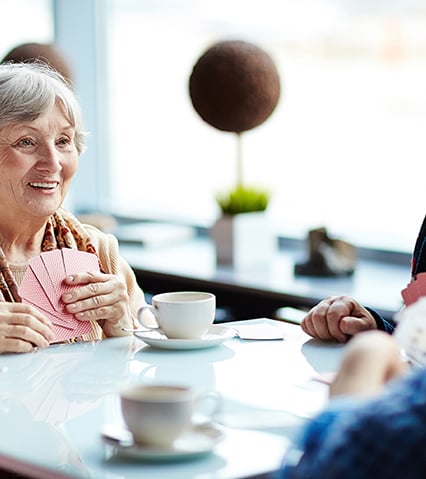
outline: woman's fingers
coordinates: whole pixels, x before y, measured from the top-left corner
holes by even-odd
[[[66,305],[67,311],[73,314],[80,320],[121,320],[128,312],[128,297],[126,285],[119,276],[100,273],[80,273],[67,280],[72,284],[79,286],[64,294],[61,298]]]
[[[31,350],[35,347],[47,347],[54,338],[51,323],[44,315],[35,308],[30,305],[21,303],[9,303],[5,302],[0,304],[0,352],[26,352]]]

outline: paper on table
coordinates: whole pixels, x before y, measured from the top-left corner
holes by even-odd
[[[246,324],[239,326],[233,326],[233,329],[237,332],[239,339],[254,340],[284,340],[284,334],[282,330],[279,326],[275,326],[270,324]]]

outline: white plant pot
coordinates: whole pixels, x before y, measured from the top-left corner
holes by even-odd
[[[230,265],[236,268],[243,268],[255,266],[261,266],[269,264],[276,249],[276,239],[272,233],[268,212],[256,212],[254,213],[243,213],[231,216],[223,216],[218,219],[210,229],[210,234],[215,244],[217,263],[223,265]]]

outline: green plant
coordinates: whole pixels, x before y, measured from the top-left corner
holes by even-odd
[[[227,193],[223,193],[216,196],[216,200],[221,210],[223,215],[234,215],[242,213],[254,212],[258,212],[266,210],[271,195],[266,190],[262,190],[254,188],[244,187],[239,185]]]
[[[242,172],[243,166],[242,164],[241,133],[237,134],[237,176],[236,187],[225,193],[220,193],[216,196],[216,200],[220,208],[223,215],[234,215],[242,213],[257,212],[265,211],[268,205],[270,198],[270,192],[264,189],[253,187],[248,187],[243,185],[243,176]]]

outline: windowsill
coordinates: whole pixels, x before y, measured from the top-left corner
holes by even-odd
[[[135,270],[143,288],[151,292],[173,288],[201,288],[213,290],[230,301],[238,302],[244,308],[245,303],[250,303],[254,313],[264,303],[266,308],[289,306],[307,309],[329,295],[349,295],[365,305],[375,309],[389,320],[402,304],[400,292],[406,285],[410,277],[410,257],[406,254],[360,249],[354,274],[350,276],[340,277],[319,277],[297,276],[293,273],[295,262],[306,261],[306,242],[280,238],[279,247],[272,263],[264,266],[245,270],[236,270],[231,267],[216,265],[214,248],[205,229],[197,228],[195,236],[191,239],[184,239],[156,246],[144,246],[135,242],[121,241],[121,252]],[[119,229],[116,233],[120,240]]]
[[[197,235],[204,237],[208,237],[209,231],[209,227],[204,224],[193,224],[188,221],[181,220],[175,221],[154,217],[146,217],[142,218],[136,215],[117,213],[112,214],[119,225],[125,225],[148,223],[165,224],[189,227],[194,229]],[[405,265],[410,264],[411,258],[411,252],[405,252],[381,248],[356,247],[359,259],[371,260],[375,262],[383,262],[393,264]],[[279,248],[282,249],[290,248],[295,251],[305,252],[306,244],[305,239],[279,236]]]

